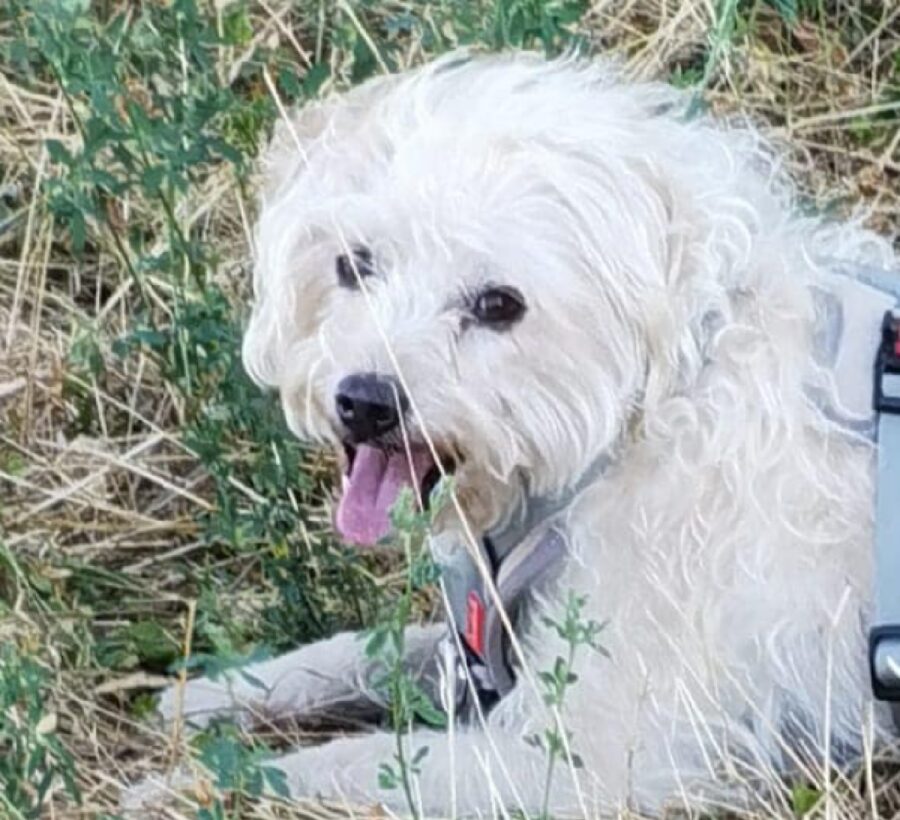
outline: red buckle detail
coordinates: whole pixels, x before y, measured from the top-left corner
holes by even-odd
[[[896,336],[894,340],[893,347],[894,356],[900,358],[900,336]]]
[[[467,596],[466,607],[466,620],[464,637],[470,648],[479,655],[483,655],[484,644],[485,606],[476,591],[470,591]]]

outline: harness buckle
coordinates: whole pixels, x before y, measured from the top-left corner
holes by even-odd
[[[881,341],[875,361],[873,382],[874,386],[873,406],[876,413],[885,413],[900,414],[900,318],[889,310],[884,313],[881,331]]]
[[[900,702],[900,624],[889,624],[871,628],[869,636],[869,661],[873,692],[876,699],[884,701]]]

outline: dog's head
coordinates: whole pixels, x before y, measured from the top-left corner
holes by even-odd
[[[344,459],[346,476],[337,514],[337,527],[348,540],[369,545],[387,533],[389,510],[402,486],[412,485],[427,497],[441,469],[454,472],[456,491],[472,527],[479,532],[509,516],[520,492],[549,496],[571,485],[617,440],[637,400],[648,390],[648,325],[665,325],[668,208],[639,145],[658,90],[641,97],[622,93],[600,68],[526,58],[472,59],[453,57],[411,73],[375,81],[343,96],[303,110],[293,123],[280,125],[267,158],[265,191],[257,233],[257,301],[245,343],[246,364],[256,379],[279,389],[291,428],[300,436],[334,444]]]

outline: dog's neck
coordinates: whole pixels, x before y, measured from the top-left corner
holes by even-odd
[[[588,466],[578,479],[559,493],[551,495],[536,495],[531,492],[526,478],[520,474],[518,478],[521,484],[520,500],[515,510],[502,521],[484,533],[482,539],[487,549],[492,552],[491,557],[494,567],[512,550],[539,527],[547,531],[582,492],[598,480],[622,455],[622,450],[640,438],[643,415],[640,398],[635,398],[632,403],[634,408],[613,443],[601,452]]]
[[[538,527],[548,529],[557,517],[566,510],[579,495],[605,472],[613,461],[612,455],[608,452],[604,452],[590,465],[576,482],[557,495],[535,496],[530,494],[526,486],[522,493],[522,499],[516,511],[501,524],[485,533],[484,538],[486,547],[491,553],[491,559],[495,564],[500,561]]]

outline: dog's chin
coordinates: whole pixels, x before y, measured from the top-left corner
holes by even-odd
[[[344,541],[362,547],[372,547],[386,539],[391,533],[391,512],[404,490],[411,490],[415,500],[427,509],[434,491],[442,475],[453,473],[456,461],[439,453],[440,465],[435,459],[430,448],[424,444],[414,444],[407,448],[398,449],[369,444],[348,445],[344,447],[344,468],[341,492],[335,515],[335,528]]]

